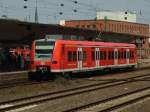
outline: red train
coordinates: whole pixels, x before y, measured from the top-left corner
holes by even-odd
[[[47,73],[51,75],[50,73],[63,73],[90,71],[94,70],[107,69],[117,68],[134,67],[137,65],[137,53],[135,44],[119,43],[102,42],[82,41],[62,40],[41,39],[42,40],[37,40],[33,42],[31,50],[31,70],[29,73],[29,78],[31,78],[38,75],[39,78],[39,75],[36,73]],[[43,76],[41,74],[40,77]]]

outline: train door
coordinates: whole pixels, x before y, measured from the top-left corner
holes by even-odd
[[[118,49],[116,47],[114,50],[114,64],[117,65],[118,63]]]
[[[83,59],[82,55],[83,57],[82,52],[82,48],[80,47],[78,48],[77,49],[77,58],[78,70],[81,70],[82,68],[82,57]]]
[[[127,60],[126,53],[127,55],[126,50],[126,48],[123,48],[122,51],[122,57],[123,61],[122,64],[127,64]]]
[[[95,48],[95,55],[96,67],[97,69],[99,66],[99,56],[100,58],[99,53],[99,48]]]
[[[130,54],[129,49],[126,49],[126,63],[129,64],[129,58]]]
[[[126,64],[126,49],[122,48],[118,48],[118,64]]]
[[[121,64],[122,57],[121,54],[121,48],[118,48],[118,58],[117,63],[118,65]]]
[[[107,54],[106,53],[107,49],[105,48],[100,48],[100,66],[106,66],[107,64]]]
[[[129,63],[134,63],[135,62],[134,59],[135,56],[134,49],[131,48],[130,50]]]
[[[88,56],[89,52],[89,48],[85,47],[83,47],[82,50],[82,68],[86,68],[89,67],[89,58],[88,60],[89,54]]]
[[[95,57],[96,59],[95,52],[95,48],[93,47],[92,46],[91,51],[90,55],[91,53],[89,60],[91,60],[90,66],[91,65],[90,67],[96,67],[96,63],[95,59],[96,61]]]

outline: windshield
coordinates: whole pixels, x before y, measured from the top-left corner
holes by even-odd
[[[37,46],[54,46],[55,42],[56,41],[38,41],[34,44]]]
[[[50,59],[52,55],[54,46],[55,45],[55,41],[36,41],[35,44],[35,59]]]

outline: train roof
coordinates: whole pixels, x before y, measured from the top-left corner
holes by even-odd
[[[82,41],[68,40],[55,40],[58,42],[64,44],[75,45],[79,45],[83,46],[81,45],[88,46],[107,46],[112,47],[110,46],[115,47],[121,47],[119,46],[126,47],[136,47],[136,45],[127,43],[121,43],[107,42],[102,42],[88,41]]]
[[[39,40],[35,40],[35,42],[42,41],[56,41],[56,39],[37,39]]]

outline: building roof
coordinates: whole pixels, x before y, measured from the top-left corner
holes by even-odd
[[[77,22],[82,21],[80,22],[87,21],[94,21],[92,22],[99,21],[106,21],[105,19],[88,19],[84,20],[66,20],[66,22]],[[121,22],[124,23],[128,23],[142,25],[149,26],[149,24],[139,23],[132,22],[122,21],[115,20],[107,19],[107,21]]]
[[[36,23],[26,22],[15,20],[10,20],[0,19],[0,43],[5,43],[9,45],[9,43],[29,43],[36,39],[44,38],[46,34],[58,34],[75,35],[82,36],[91,37],[91,38],[99,34],[99,31],[95,30],[85,29],[78,28],[68,27],[61,26],[57,24],[46,24]],[[113,32],[102,32],[103,35],[103,33],[114,34]],[[127,35],[125,34],[121,34],[117,33],[120,35]],[[117,34],[116,32],[115,34]],[[131,36],[130,34],[129,36]]]
[[[47,24],[35,23],[20,21],[16,20],[12,20],[0,19],[0,43],[17,43],[15,42],[23,43],[30,42],[36,39],[44,38],[46,34],[62,34],[83,35],[88,35],[87,32],[92,35],[96,33],[96,31],[94,31],[86,29],[80,29],[76,28],[68,27],[61,26],[57,24]]]

